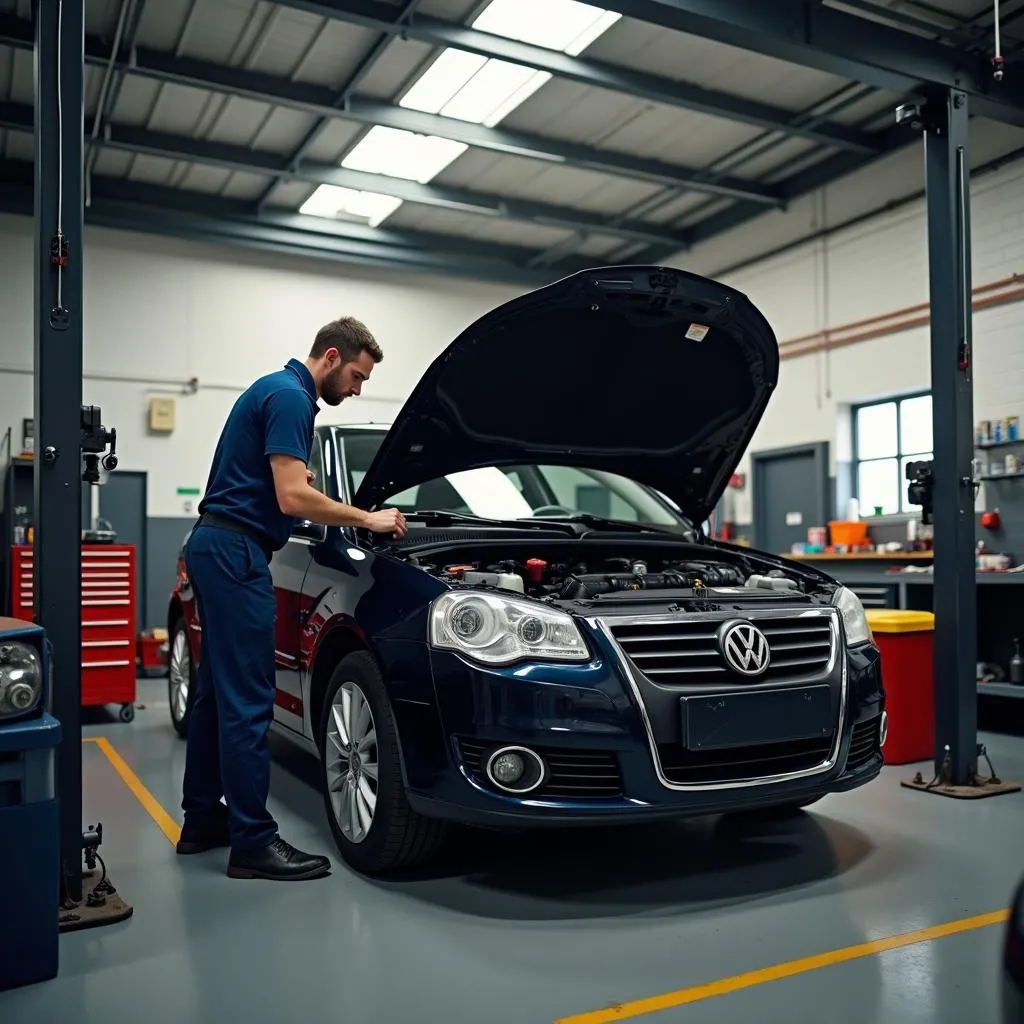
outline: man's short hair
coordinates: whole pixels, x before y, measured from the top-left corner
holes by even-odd
[[[317,359],[321,358],[329,348],[337,348],[344,363],[353,361],[364,351],[368,352],[375,363],[380,363],[384,355],[379,344],[365,325],[353,317],[343,317],[327,324],[318,331],[310,351],[310,357]]]

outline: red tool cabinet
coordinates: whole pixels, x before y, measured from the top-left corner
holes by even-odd
[[[82,706],[121,704],[121,720],[132,721],[136,696],[136,587],[137,583],[136,552],[134,545],[82,545],[80,586],[82,621]],[[35,622],[33,546],[12,547],[11,615]]]

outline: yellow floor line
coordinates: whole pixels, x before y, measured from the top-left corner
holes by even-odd
[[[180,826],[154,797],[106,737],[84,737],[83,742],[95,742],[132,793],[172,844],[176,844],[180,835]]]
[[[1001,910],[867,942],[729,977],[719,980],[559,1019],[554,1024],[608,1024],[670,1009],[826,967],[904,947],[998,924],[1007,921],[1009,911]]]

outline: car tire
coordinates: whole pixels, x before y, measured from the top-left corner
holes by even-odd
[[[405,794],[397,731],[388,694],[378,664],[368,652],[356,652],[345,657],[334,671],[327,686],[318,724],[317,738],[320,755],[320,776],[328,821],[338,851],[349,866],[366,875],[383,875],[415,867],[431,859],[442,845],[447,831],[445,823],[421,816],[410,807]],[[372,813],[367,824],[368,796],[373,795]],[[372,779],[371,764],[378,777]]]
[[[178,618],[171,633],[168,660],[168,694],[170,715],[173,728],[181,739],[187,739],[188,727],[196,691],[196,668],[191,655],[187,626],[183,618]]]

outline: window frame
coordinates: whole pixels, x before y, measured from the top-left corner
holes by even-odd
[[[905,458],[923,453],[904,451],[902,434],[901,407],[906,402],[926,397],[933,397],[931,390],[926,388],[891,396],[859,402],[850,406],[851,468],[851,495],[860,503],[859,478],[859,468],[861,464],[879,461],[890,458],[895,458],[897,475],[897,489],[899,496],[899,506],[896,512],[890,512],[877,516],[863,507],[859,508],[861,518],[879,519],[908,518],[920,516],[920,509],[916,507],[905,507],[907,500],[906,485],[902,475],[902,465]],[[896,411],[896,448],[894,456],[861,459],[859,449],[858,415],[861,410],[894,404]],[[932,456],[934,458],[934,434]]]

